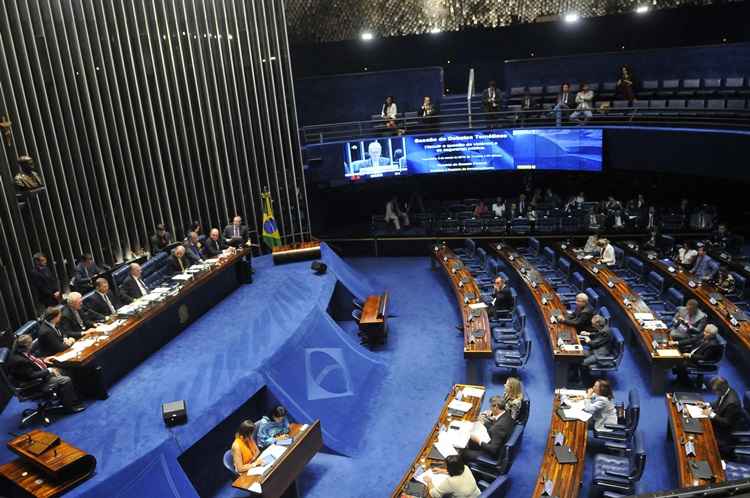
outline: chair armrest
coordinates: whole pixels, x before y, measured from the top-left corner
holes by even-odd
[[[620,424],[605,424],[604,427],[608,429],[615,430],[625,431],[626,429],[626,427],[624,425]]]
[[[621,452],[628,452],[628,447],[626,440],[614,441],[605,440],[604,445],[605,449]]]
[[[614,471],[605,471],[605,474],[609,476],[616,477],[628,480],[628,482],[632,482],[633,478],[631,475],[618,472]]]

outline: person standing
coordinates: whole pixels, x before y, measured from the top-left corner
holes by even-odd
[[[33,255],[34,265],[30,273],[30,282],[35,292],[38,302],[45,307],[52,306],[59,304],[61,297],[60,288],[57,279],[48,266],[48,260],[45,254],[40,252]]]

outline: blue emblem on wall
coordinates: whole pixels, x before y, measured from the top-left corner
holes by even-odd
[[[344,361],[341,348],[307,348],[305,352],[305,368],[308,400],[317,400],[344,397],[354,395],[349,371]]]

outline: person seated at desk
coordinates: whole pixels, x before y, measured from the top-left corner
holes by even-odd
[[[203,261],[202,254],[202,246],[199,240],[198,234],[195,232],[190,232],[187,237],[185,241],[184,246],[186,250],[186,256],[190,263],[191,264],[195,264]]]
[[[616,258],[614,248],[609,242],[607,238],[602,238],[596,243],[600,249],[600,262],[610,267],[616,265]]]
[[[717,338],[718,328],[712,324],[707,324],[704,329],[702,334],[698,335],[688,336],[676,341],[669,341],[669,345],[677,348],[683,355],[683,357],[688,358],[688,365],[682,364],[674,369],[679,381],[684,384],[689,383],[687,368],[690,364],[695,364],[699,362],[717,362],[721,360],[723,352],[723,348]]]
[[[165,225],[163,223],[157,225],[155,233],[151,236],[150,240],[152,253],[156,253],[163,250],[172,243],[173,239],[171,233],[168,232]]]
[[[221,240],[219,231],[217,228],[213,228],[210,232],[209,237],[206,241],[204,245],[204,249],[203,253],[205,258],[209,259],[219,257],[227,247],[223,240]]]
[[[462,458],[458,455],[451,455],[446,458],[446,470],[435,468],[431,471],[439,473],[447,472],[449,477],[435,486],[430,475],[424,475],[424,481],[427,487],[429,498],[436,498],[446,497],[457,498],[476,498],[480,496],[481,492],[471,471],[464,463]]]
[[[48,368],[43,360],[30,353],[33,340],[30,335],[24,334],[16,339],[13,351],[8,360],[8,371],[11,377],[17,381],[25,383],[39,380],[43,381],[42,390],[46,392],[57,389],[62,405],[69,413],[77,413],[85,410],[85,405],[79,402],[71,378],[64,375],[56,368]]]
[[[705,247],[701,245],[698,249],[697,255],[695,262],[690,271],[698,280],[707,281],[713,279],[716,270],[713,269],[711,264],[712,260],[705,252]]]
[[[59,327],[65,336],[77,339],[84,335],[94,331],[92,321],[88,319],[88,314],[82,310],[82,295],[77,292],[70,292],[67,297],[66,303],[63,307],[61,314],[60,326]]]
[[[492,298],[489,302],[490,314],[492,318],[496,318],[501,315],[508,315],[512,310],[514,305],[512,292],[507,286],[503,278],[498,276],[493,283],[493,289]]]
[[[553,317],[551,319],[552,323],[559,323],[572,326],[576,328],[577,334],[591,329],[591,320],[594,314],[594,310],[590,305],[588,295],[584,293],[580,293],[576,295],[575,302],[575,307],[573,311],[568,311],[568,317],[560,319]]]
[[[34,289],[38,302],[44,306],[53,306],[59,304],[61,296],[60,289],[56,278],[48,265],[48,260],[45,254],[40,252],[33,254],[34,266],[29,275],[30,284]]]
[[[172,276],[183,273],[192,265],[186,256],[185,246],[179,245],[172,250],[172,253],[168,259],[167,264],[168,274]]]
[[[224,230],[224,235],[225,243],[229,246],[238,247],[248,241],[249,237],[249,230],[247,226],[242,224],[242,218],[237,214],[233,219],[231,224],[227,225]]]
[[[385,215],[384,219],[386,223],[392,222],[396,230],[400,231],[402,225],[408,227],[410,223],[410,221],[407,213],[401,210],[397,196],[393,196],[386,204]]]
[[[612,356],[614,351],[615,341],[612,331],[607,325],[606,320],[603,316],[597,314],[592,317],[591,321],[592,327],[591,331],[582,331],[579,337],[586,347],[584,353],[586,356],[581,364],[585,367],[589,367],[597,363],[601,357]]]
[[[707,322],[707,317],[705,313],[699,309],[698,301],[694,299],[689,299],[685,306],[678,307],[673,319],[672,326],[670,333],[670,338],[674,340],[679,340],[691,336],[699,336],[702,332]]]
[[[98,278],[95,283],[96,287],[95,291],[88,300],[86,308],[91,317],[97,321],[106,321],[107,318],[115,314],[120,305],[119,299],[110,290],[108,281],[103,278]]]
[[[264,449],[278,440],[283,440],[289,438],[290,429],[287,415],[287,411],[283,406],[278,405],[271,411],[270,415],[265,416],[258,422],[256,438],[259,448]]]
[[[729,457],[733,453],[732,449],[733,437],[730,433],[744,429],[744,419],[740,402],[737,392],[730,387],[726,379],[722,377],[715,377],[710,381],[709,386],[711,390],[718,398],[705,408],[705,413],[711,420],[719,447],[721,455],[725,458]]]
[[[722,265],[719,269],[714,280],[715,287],[723,294],[730,294],[734,292],[735,288],[735,280],[734,278],[726,266]]]
[[[44,320],[39,327],[37,342],[37,349],[39,354],[44,357],[51,356],[64,351],[68,349],[76,340],[72,337],[66,337],[59,327],[62,316],[62,306],[53,306],[47,308],[44,316]]]
[[[510,412],[511,416],[514,421],[518,419],[524,398],[523,391],[523,387],[521,381],[517,378],[512,376],[507,378],[504,386],[503,399],[505,402],[506,410]]]
[[[463,451],[463,457],[468,461],[474,460],[483,455],[493,458],[497,458],[502,448],[513,430],[515,424],[511,416],[510,412],[506,410],[505,400],[495,397],[491,403],[490,408],[491,417],[487,418],[484,423],[490,437],[490,441],[485,443],[480,442],[479,437],[475,435],[472,436],[467,446]]]
[[[136,263],[132,263],[129,267],[129,275],[124,280],[120,288],[120,298],[124,303],[129,304],[149,293],[149,289],[148,287],[141,277],[142,270],[140,265]]]
[[[75,268],[73,282],[75,285],[84,284],[89,284],[92,278],[105,271],[97,266],[91,254],[86,253],[82,255],[79,262]]]
[[[235,438],[231,447],[231,452],[235,470],[239,474],[245,473],[250,469],[262,465],[262,461],[258,459],[260,452],[254,438],[256,427],[255,423],[250,420],[245,420],[240,425],[235,435]]]
[[[593,255],[594,254],[600,254],[600,249],[598,244],[599,242],[598,234],[594,233],[588,237],[584,247],[584,253]]]
[[[607,380],[599,379],[594,383],[593,387],[588,389],[584,399],[584,406],[583,410],[593,415],[589,420],[589,425],[598,431],[610,431],[604,425],[617,424],[618,420],[614,399],[614,395],[610,384]]]

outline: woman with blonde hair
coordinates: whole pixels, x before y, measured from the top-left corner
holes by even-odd
[[[511,412],[511,417],[515,420],[517,420],[522,404],[524,398],[523,393],[523,389],[521,381],[515,377],[510,377],[505,381],[503,398],[505,401],[506,409]]]

